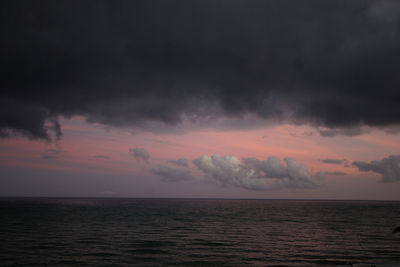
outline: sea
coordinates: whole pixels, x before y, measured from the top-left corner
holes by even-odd
[[[361,264],[370,264],[364,266],[400,266],[400,233],[392,233],[394,229],[400,225],[400,202],[380,201],[277,200],[217,199],[159,199],[45,198],[1,198],[0,203],[0,266],[7,266],[363,266]]]

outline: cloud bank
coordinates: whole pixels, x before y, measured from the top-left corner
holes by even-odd
[[[310,175],[305,165],[296,163],[292,158],[285,158],[284,161],[286,166],[282,165],[278,157],[270,157],[266,160],[260,160],[253,158],[249,158],[241,160],[234,156],[226,156],[222,157],[217,154],[211,156],[203,155],[202,157],[192,160],[196,167],[208,178],[219,182],[223,185],[231,185],[251,190],[270,190],[284,188],[315,188],[318,184],[318,179]]]
[[[2,13],[0,53],[3,73],[0,83],[0,137],[9,137],[18,134],[34,139],[55,140],[61,138],[61,128],[57,119],[60,115],[69,118],[74,115],[84,116],[90,121],[112,126],[127,126],[147,129],[156,122],[156,128],[180,125],[184,118],[194,121],[224,118],[242,118],[248,114],[277,122],[284,121],[321,127],[320,134],[326,136],[341,134],[354,135],[363,133],[362,126],[389,127],[400,124],[400,79],[398,73],[400,65],[400,14],[396,1],[363,0],[322,2],[318,0],[300,1],[255,1],[240,0],[236,1],[214,0],[172,1],[150,0],[146,1],[50,1],[32,2],[8,1],[0,3]]]
[[[377,173],[382,175],[382,181],[386,183],[396,182],[400,181],[400,155],[390,155],[389,157],[378,160],[374,160],[370,162],[359,161],[355,161],[351,164],[356,167],[363,172],[372,172]]]
[[[189,169],[185,168],[181,168],[173,167],[165,165],[158,165],[157,167],[152,169],[152,172],[160,177],[161,177],[161,181],[166,182],[178,182],[191,180],[194,178],[191,176],[191,172]]]

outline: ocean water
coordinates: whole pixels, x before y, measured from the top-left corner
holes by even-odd
[[[293,200],[227,200],[173,199],[5,199],[0,199],[0,265],[5,266],[309,266],[342,265],[358,263],[383,264],[400,266],[400,233],[392,234],[392,230],[400,224],[400,202],[366,201],[315,201]]]

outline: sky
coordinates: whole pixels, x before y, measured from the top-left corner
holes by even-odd
[[[387,0],[319,1],[220,1],[157,1],[1,1],[0,29],[2,38],[0,49],[2,71],[0,98],[0,196],[101,197],[155,197],[321,199],[400,200],[400,2]]]

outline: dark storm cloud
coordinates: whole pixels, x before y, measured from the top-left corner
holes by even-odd
[[[370,162],[359,161],[355,161],[351,164],[356,167],[363,172],[369,172],[369,171],[383,175],[382,176],[382,182],[396,182],[400,181],[400,155],[390,155],[390,156],[381,160],[374,160]]]
[[[1,1],[1,35],[0,52],[2,72],[0,99],[0,137],[21,134],[31,138],[50,140],[61,138],[61,129],[56,118],[62,116],[82,115],[90,121],[113,126],[147,127],[148,122],[159,122],[166,125],[178,125],[184,117],[194,121],[206,118],[212,119],[222,117],[241,118],[248,113],[277,121],[284,120],[298,124],[310,124],[321,128],[320,134],[326,136],[341,134],[360,134],[362,126],[386,127],[400,123],[400,97],[398,72],[400,65],[400,7],[397,1],[372,1],[364,0],[342,1],[230,1],[219,0],[205,1]]]

